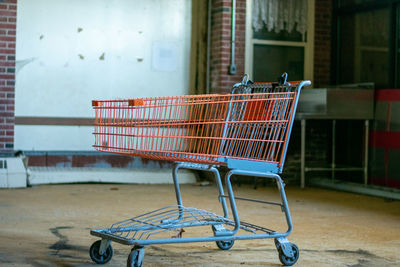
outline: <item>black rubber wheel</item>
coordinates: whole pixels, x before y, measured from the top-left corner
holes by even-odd
[[[99,264],[104,264],[110,261],[113,255],[113,249],[111,245],[108,246],[102,256],[99,252],[100,250],[101,240],[97,240],[99,241],[95,241],[91,246],[89,251],[91,259],[96,263]]]
[[[222,250],[229,250],[234,244],[234,240],[228,240],[226,241],[216,241],[217,246]]]
[[[297,261],[299,257],[299,250],[297,246],[294,244],[292,243],[290,244],[293,252],[293,257],[288,257],[284,255],[281,249],[279,249],[279,259],[282,264],[286,266],[290,266],[294,265]]]
[[[139,250],[135,249],[132,249],[131,252],[128,257],[127,262],[127,267],[141,267],[142,265],[143,264],[139,264],[139,259],[138,261],[139,254]]]

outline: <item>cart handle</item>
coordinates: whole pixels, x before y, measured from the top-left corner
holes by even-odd
[[[279,86],[286,85],[287,83],[287,81],[288,75],[285,71],[278,79]],[[290,83],[287,85],[290,86]]]

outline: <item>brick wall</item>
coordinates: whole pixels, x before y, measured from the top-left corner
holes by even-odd
[[[235,75],[229,75],[229,69],[231,54],[231,16],[232,0],[212,0],[211,43],[211,61],[210,68],[211,92],[218,93],[230,92],[230,90],[233,84],[241,81],[244,73],[245,38],[246,0],[236,0],[236,10],[235,61],[237,70]]]
[[[332,22],[332,0],[315,0],[315,25],[314,58],[314,74],[313,87],[323,87],[331,83],[331,36],[332,28],[331,30]]]
[[[237,0],[236,19],[236,51],[235,49],[237,71],[237,75],[229,75],[231,35],[231,0],[212,0],[211,50],[211,92],[218,93],[229,92],[233,84],[241,81],[244,73],[245,37],[245,28],[246,0]],[[314,72],[313,87],[328,86],[331,82],[331,36],[332,0],[315,0],[315,27],[314,60]],[[311,141],[307,143],[307,153],[306,157],[308,166],[318,165],[319,166],[328,164],[330,161],[330,133],[331,124],[317,123],[309,123],[307,130],[307,135]],[[300,155],[300,125],[297,121],[294,126],[293,133],[289,147],[288,157],[285,164],[284,175],[286,181],[291,180],[295,183],[299,183]],[[325,172],[318,175],[322,176],[331,174]]]
[[[238,0],[236,10],[236,43],[235,56],[237,71],[237,75],[229,75],[228,70],[230,62],[231,32],[231,12],[232,0],[212,0],[212,22],[211,35],[212,39],[211,44],[211,92],[229,92],[233,83],[240,82],[244,73],[245,37],[245,26],[246,4],[246,0]],[[322,87],[331,84],[331,52],[332,0],[315,0],[315,32],[314,55],[314,76],[313,83],[314,87]]]
[[[15,60],[16,38],[16,24],[17,0],[0,0],[0,153],[7,153],[13,151],[14,135],[14,115],[15,93]]]

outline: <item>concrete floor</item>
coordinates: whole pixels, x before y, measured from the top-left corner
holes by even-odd
[[[89,246],[97,239],[89,234],[89,228],[104,228],[115,222],[155,209],[176,203],[172,185],[74,184],[76,185],[47,185],[24,189],[0,190],[0,266],[88,266],[93,265],[88,253]],[[295,266],[400,266],[400,202],[371,197],[311,188],[303,190],[289,186],[287,193],[294,224],[294,232],[289,236],[289,240],[297,244],[300,249],[300,258]],[[272,239],[261,240],[237,241],[230,251],[220,251],[214,243],[198,243],[167,245],[155,245],[146,248],[145,266],[281,266]],[[241,220],[279,230],[285,230],[283,214],[278,207],[242,202],[237,203]],[[216,199],[216,190],[214,186],[182,185],[184,205],[205,209],[220,213],[220,207]],[[259,187],[256,191],[248,186],[235,187],[237,196],[268,200],[278,200],[278,193],[273,187]],[[114,255],[108,266],[124,266],[130,250],[128,246],[113,243]],[[186,229],[185,235],[204,234],[200,229]]]

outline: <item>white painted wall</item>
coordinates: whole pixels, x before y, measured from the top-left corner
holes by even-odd
[[[93,127],[87,126],[64,126],[32,125],[16,125],[15,130],[16,150],[47,151],[57,150],[60,151],[70,151],[93,150],[92,145],[94,144]]]
[[[180,95],[188,93],[191,19],[191,0],[186,0],[19,0],[18,5],[16,58],[17,62],[16,85],[16,116],[43,117],[94,117],[90,100],[97,99],[129,98],[149,96]],[[93,136],[87,136],[91,131],[83,127],[65,126],[29,126],[15,125],[15,149],[30,150],[91,150]]]

